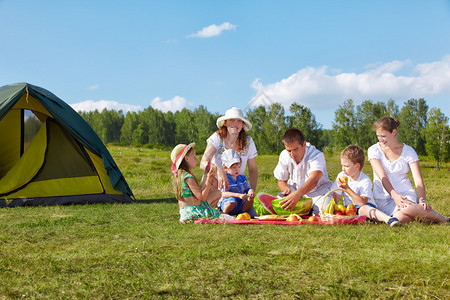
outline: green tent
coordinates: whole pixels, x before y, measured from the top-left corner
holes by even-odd
[[[19,83],[4,86],[0,88],[0,206],[50,205],[116,202],[123,203],[132,202],[134,197],[127,183],[106,147],[92,129],[76,111],[63,101],[47,90],[27,83]]]

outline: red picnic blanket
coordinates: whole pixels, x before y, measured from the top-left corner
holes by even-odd
[[[365,224],[366,218],[365,216],[359,216],[352,219],[331,219],[323,220],[319,217],[317,217],[318,221],[314,221],[312,222],[307,219],[301,219],[303,220],[289,222],[284,220],[258,220],[254,219],[250,220],[216,220],[200,219],[195,221],[194,223],[197,224],[211,223],[216,224],[227,224],[250,225],[254,224],[259,225],[267,224],[276,225],[293,225],[316,224],[336,225],[349,224],[355,225],[360,224]]]

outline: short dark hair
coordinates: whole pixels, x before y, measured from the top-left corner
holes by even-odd
[[[349,159],[353,164],[359,163],[360,165],[360,169],[362,169],[364,165],[365,161],[365,155],[363,150],[360,146],[356,145],[349,145],[341,152],[340,157],[344,159]]]
[[[300,145],[304,145],[303,144],[305,141],[306,140],[304,135],[301,130],[300,130],[296,128],[291,128],[287,130],[286,131],[282,139],[283,143],[288,144],[290,144],[295,141],[298,141]]]

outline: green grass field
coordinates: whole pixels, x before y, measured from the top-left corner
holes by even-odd
[[[138,201],[134,204],[7,208],[0,210],[2,229],[0,233],[0,298],[94,299],[155,298],[171,298],[300,299],[344,299],[355,298],[378,299],[449,299],[449,226],[414,223],[398,228],[391,228],[384,224],[349,226],[308,225],[294,226],[257,225],[251,226],[206,224],[179,224],[178,206],[173,196],[170,184],[170,152],[166,151],[120,147],[110,147],[110,151],[124,174]],[[433,162],[425,159],[421,164],[427,188],[428,202],[439,212],[450,216],[449,191],[449,163],[436,172]],[[272,172],[277,162],[277,156],[259,156],[257,160],[259,175],[258,191],[272,193],[277,191]],[[330,176],[333,180],[340,169],[338,154],[326,156]],[[367,164],[364,168],[365,173],[372,177],[371,167]]]

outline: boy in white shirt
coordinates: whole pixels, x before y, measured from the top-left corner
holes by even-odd
[[[361,171],[364,165],[365,159],[364,151],[358,145],[350,145],[343,150],[340,154],[342,170],[338,175],[335,182],[332,187],[333,190],[338,187],[344,189],[355,201],[358,215],[365,216],[373,220],[381,222],[383,221],[392,227],[396,226],[400,226],[403,224],[397,219],[389,216],[376,208],[376,204],[373,198],[372,189],[372,183],[369,177]],[[343,198],[346,208],[352,201],[348,195],[344,193]],[[342,191],[338,191],[333,194],[334,201],[338,203]],[[346,176],[349,180],[344,180]]]
[[[278,185],[280,192],[279,197],[287,197],[279,203],[286,210],[292,209],[299,201],[301,197],[312,198],[313,202],[312,212],[318,215],[322,202],[322,197],[330,190],[332,183],[328,178],[326,163],[323,153],[307,142],[303,134],[299,129],[291,128],[286,131],[282,140],[284,144],[285,148],[280,154],[278,163],[274,171],[274,175],[278,181]]]

